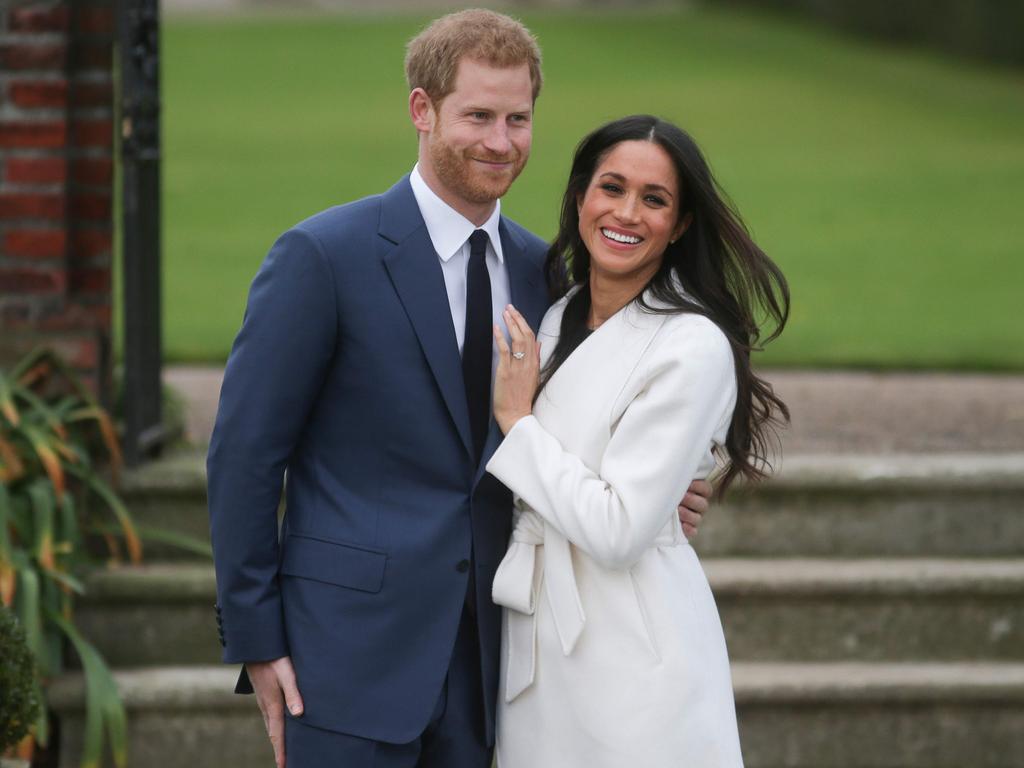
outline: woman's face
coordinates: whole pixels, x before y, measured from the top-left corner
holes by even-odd
[[[659,269],[667,246],[682,234],[689,222],[679,220],[680,193],[677,174],[669,155],[658,145],[649,141],[630,140],[614,145],[599,164],[579,204],[579,232],[591,256],[591,276],[646,283]]]

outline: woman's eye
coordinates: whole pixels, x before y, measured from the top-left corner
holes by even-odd
[[[663,206],[666,204],[663,198],[656,195],[648,195],[646,199],[651,203],[658,206]]]
[[[615,184],[611,183],[606,183],[601,185],[601,188],[606,191],[612,193],[617,193],[621,192],[621,187]]]

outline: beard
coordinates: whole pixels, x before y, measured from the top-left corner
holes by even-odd
[[[440,134],[434,134],[429,144],[429,151],[433,167],[441,183],[461,198],[471,203],[482,204],[493,202],[504,195],[524,168],[528,155],[514,147],[506,155],[494,155],[480,148],[459,150],[447,143]],[[508,168],[496,173],[477,165],[477,160],[510,163]]]

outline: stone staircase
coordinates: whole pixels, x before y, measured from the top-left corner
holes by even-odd
[[[775,478],[755,491],[739,490],[724,504],[715,506],[696,542],[717,600],[728,640],[747,768],[1019,768],[1024,766],[1024,454],[789,456]],[[273,765],[253,698],[232,695],[237,668],[221,666],[213,614],[214,580],[210,563],[152,547],[147,566],[103,572],[91,579],[89,597],[78,610],[78,621],[114,666],[129,711],[130,765],[151,768],[195,768]],[[181,454],[134,473],[124,489],[139,522],[206,535],[203,459],[197,454]],[[80,677],[70,674],[53,685],[51,699],[62,716],[63,766],[76,766],[83,697]]]

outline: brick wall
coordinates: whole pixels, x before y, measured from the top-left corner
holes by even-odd
[[[0,0],[0,368],[38,344],[52,344],[106,400],[110,396],[113,161],[112,149],[113,129],[112,53],[115,24],[113,0]]]

